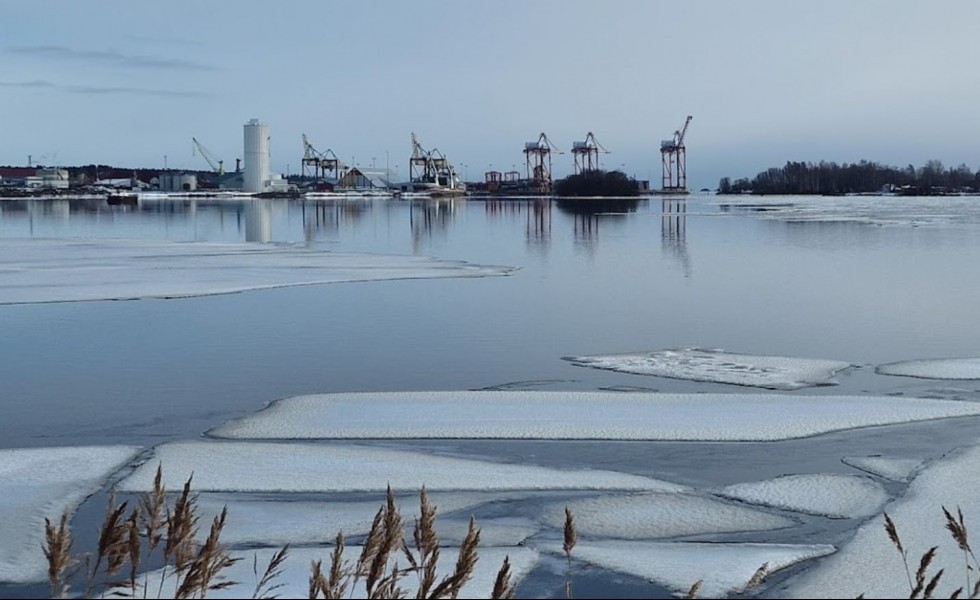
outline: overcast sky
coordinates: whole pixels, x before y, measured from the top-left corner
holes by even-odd
[[[980,1],[765,0],[726,2],[533,0],[376,2],[126,1],[0,3],[0,128],[0,164],[26,165],[29,153],[37,164],[78,165],[96,162],[121,166],[163,167],[206,169],[203,158],[192,153],[192,135],[231,168],[242,153],[242,125],[253,116],[270,125],[273,169],[299,171],[303,132],[319,150],[331,149],[344,161],[405,172],[413,130],[425,148],[438,147],[473,181],[489,169],[524,168],[523,145],[543,132],[566,154],[553,157],[556,176],[572,171],[571,145],[591,131],[608,151],[601,165],[660,182],[659,143],[694,115],[687,137],[689,185],[714,188],[721,176],[743,177],[789,160],[854,162],[863,158],[900,166],[938,159],[949,165],[980,166]]]

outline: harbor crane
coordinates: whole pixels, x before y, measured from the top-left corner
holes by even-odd
[[[684,144],[684,139],[690,123],[693,117],[688,115],[682,128],[674,132],[672,139],[668,140],[662,140],[661,144],[662,164],[662,190],[668,192],[686,193],[686,148]]]
[[[599,153],[609,153],[595,138],[592,132],[588,132],[584,142],[573,142],[572,150],[575,174],[586,173],[584,172],[599,170]]]
[[[410,182],[419,183],[435,183],[441,186],[455,187],[457,178],[454,166],[443,153],[436,148],[425,150],[419,142],[414,131],[411,135],[412,149],[412,154],[409,160],[409,168]]]
[[[537,192],[547,194],[551,193],[552,185],[551,168],[552,164],[551,157],[552,152],[559,154],[563,154],[548,138],[543,131],[535,142],[525,142],[524,152],[526,159],[527,176],[532,188]]]
[[[223,161],[215,158],[196,138],[192,137],[193,146],[192,151],[193,155],[195,147],[197,152],[201,154],[214,172],[219,175],[223,175],[225,172],[224,170]]]
[[[329,149],[323,152],[317,151],[309,141],[304,132],[302,139],[304,154],[301,160],[301,168],[303,177],[312,176],[318,180],[326,177],[328,172],[334,177],[339,177],[342,170],[346,170],[347,166],[339,160],[332,150]]]

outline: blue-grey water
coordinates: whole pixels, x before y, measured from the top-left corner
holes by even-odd
[[[299,243],[323,250],[422,255],[521,268],[509,277],[375,282],[305,286],[196,298],[0,306],[0,448],[121,443],[144,445],[198,437],[207,429],[257,409],[272,400],[298,394],[348,391],[484,389],[596,390],[601,389],[757,393],[765,390],[626,374],[573,366],[561,357],[687,347],[720,348],[731,352],[843,360],[859,366],[838,375],[839,386],[804,389],[797,394],[897,394],[980,401],[980,381],[945,382],[876,375],[874,365],[904,359],[980,356],[980,198],[753,198],[692,195],[688,198],[603,202],[531,200],[153,200],[137,206],[108,206],[104,200],[0,201],[0,239],[108,238]],[[728,444],[621,442],[390,442],[392,446],[433,449],[535,464],[616,469],[706,487],[795,473],[855,472],[839,462],[841,456],[867,454],[937,458],[956,446],[975,443],[980,420],[968,418],[838,433],[796,441]],[[813,517],[794,530],[725,538],[789,542],[840,542],[856,524]],[[643,596],[663,592],[627,578],[622,593]],[[528,582],[527,594],[546,594],[542,577]],[[0,596],[12,597],[24,589],[0,587]],[[888,484],[895,496],[905,487]]]

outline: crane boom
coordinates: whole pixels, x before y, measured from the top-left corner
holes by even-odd
[[[677,139],[676,146],[683,146],[684,138],[688,129],[690,123],[693,117],[692,115],[688,115],[686,119],[685,123],[683,127],[677,135]]]
[[[215,159],[213,156],[196,138],[192,137],[194,148],[202,155],[213,171],[219,175],[223,175],[224,173],[223,160]]]

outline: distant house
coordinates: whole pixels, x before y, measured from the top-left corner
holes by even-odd
[[[356,167],[351,169],[340,178],[335,188],[339,190],[386,190],[394,187],[388,179],[385,171],[367,171]]]

